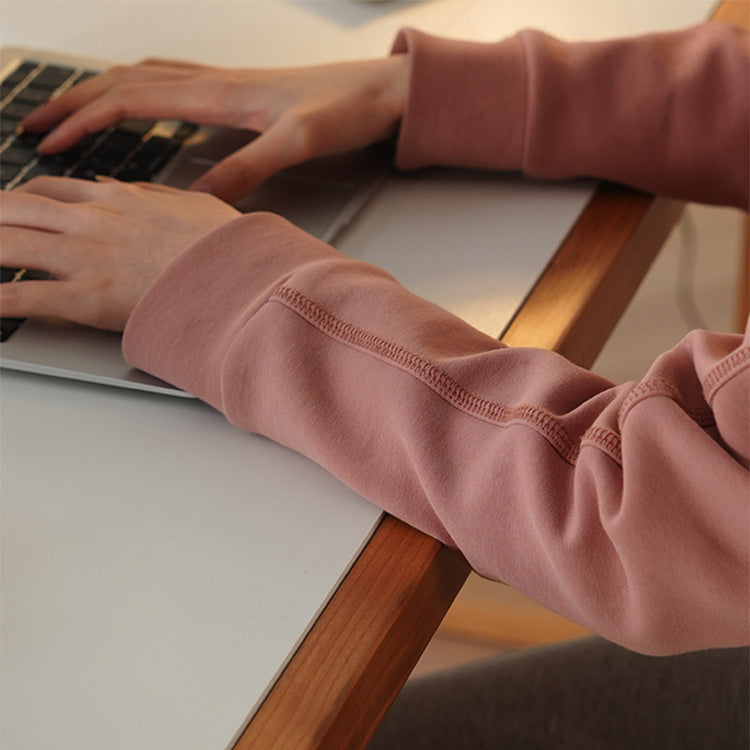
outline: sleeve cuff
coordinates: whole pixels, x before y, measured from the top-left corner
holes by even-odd
[[[526,111],[526,74],[523,44],[519,36],[497,43],[487,44],[443,39],[407,28],[399,33],[392,47],[392,53],[408,52],[411,60],[409,95],[401,126],[397,147],[396,164],[405,170],[431,166],[449,166],[473,168],[488,168],[513,171],[522,168],[524,129]]]
[[[221,409],[222,371],[219,365],[236,331],[266,303],[275,288],[303,264],[339,255],[334,249],[311,237],[276,215],[264,213],[252,213],[233,220],[211,232],[177,258],[152,284],[137,305],[128,322],[123,337],[123,354],[130,364],[193,394]]]

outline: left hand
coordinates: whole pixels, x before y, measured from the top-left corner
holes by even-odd
[[[409,69],[407,53],[378,59],[299,68],[267,69],[226,69],[181,62],[149,59],[135,66],[119,66],[76,85],[27,116],[21,125],[35,134],[51,130],[39,145],[40,153],[53,154],[69,148],[86,135],[96,133],[124,118],[183,119],[206,125],[225,125],[262,134],[212,167],[193,187],[234,203],[278,171],[316,157],[342,153],[364,147],[395,134],[407,100]]]
[[[94,182],[64,178],[44,177],[32,180],[15,190],[3,192],[0,225],[3,266],[47,271],[54,276],[53,280],[31,280],[0,284],[0,307],[3,317],[56,316],[91,326],[122,331],[131,313],[148,286],[173,259],[214,228],[238,216],[239,212],[211,195],[174,189],[154,184],[125,184],[109,178]]]

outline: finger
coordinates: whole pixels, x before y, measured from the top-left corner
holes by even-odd
[[[273,175],[290,166],[301,163],[311,157],[308,146],[291,125],[282,118],[266,132],[261,134],[250,143],[232,154],[211,168],[191,186],[191,189],[210,193],[230,203],[234,202],[255,189]]]
[[[178,194],[185,195],[185,190],[166,184],[154,182],[137,181],[131,182],[123,182],[114,177],[104,175],[96,177],[96,181],[101,184],[105,184],[118,185],[127,190],[138,190],[144,192]]]
[[[205,106],[204,90],[207,85],[202,81],[190,82],[170,80],[166,81],[148,81],[124,84],[107,90],[103,95],[84,104],[59,123],[37,146],[41,153],[55,153],[65,150],[89,135],[95,134],[123,119],[136,118],[156,119],[163,118],[185,119],[210,124],[213,108]]]
[[[68,254],[65,250],[66,244],[63,235],[33,229],[11,226],[3,226],[0,230],[0,238],[2,238],[2,265],[7,268],[27,268],[47,272],[57,277],[64,277],[68,272]]]
[[[144,82],[175,77],[183,77],[196,69],[185,64],[151,60],[132,66],[118,66],[75,85],[28,115],[22,121],[22,126],[32,132],[44,132],[54,127],[74,112],[118,86],[133,82]]]
[[[124,182],[107,175],[101,175],[92,180],[63,177],[43,176],[35,178],[2,195],[3,203],[7,200],[17,201],[19,196],[38,196],[58,203],[58,210],[63,218],[75,216],[75,212],[71,211],[70,204],[96,203],[100,209],[115,209],[119,206],[121,211],[132,205],[130,199],[146,192],[185,195],[185,190],[157,183],[139,182]],[[58,231],[65,231],[77,227],[77,222],[60,222],[65,225]],[[15,223],[2,215],[2,223]],[[33,208],[29,213],[34,220]],[[43,203],[38,210],[43,208]]]
[[[16,200],[10,196],[25,195],[38,195],[64,203],[77,203],[94,201],[102,192],[98,182],[73,178],[49,176],[40,176],[33,179],[4,194],[3,201]]]
[[[50,232],[63,232],[69,229],[71,225],[72,212],[67,204],[43,195],[16,193],[12,191],[3,196],[1,222],[3,227],[22,227]]]
[[[205,69],[208,67],[203,64],[185,60],[153,57],[149,57],[141,61],[138,65],[146,66],[162,67],[168,69],[173,68],[185,70],[190,70],[194,71],[200,69]]]
[[[112,85],[105,75],[97,75],[69,89],[62,94],[52,99],[25,117],[22,121],[22,127],[30,132],[39,133],[47,131],[60,122],[72,112],[104,93]]]
[[[3,317],[34,317],[47,316],[66,317],[70,319],[76,319],[79,315],[71,316],[70,312],[75,306],[75,300],[71,298],[68,282],[62,281],[50,280],[46,281],[23,281],[0,284],[0,310]]]
[[[55,123],[55,127],[41,140],[37,147],[39,152],[43,154],[54,154],[65,150],[71,147],[88,136],[101,132],[111,125],[129,116],[128,107],[124,101],[110,95],[108,90],[100,96],[74,106],[67,107],[63,117],[58,118]],[[132,117],[139,117],[139,114],[133,114]]]

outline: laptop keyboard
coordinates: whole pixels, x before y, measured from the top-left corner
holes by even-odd
[[[102,132],[88,137],[69,150],[60,154],[42,156],[35,150],[44,135],[21,132],[20,123],[25,116],[58,93],[92,76],[94,72],[73,67],[43,64],[32,61],[23,61],[3,79],[0,85],[0,186],[3,190],[13,188],[37,176],[67,176],[92,180],[99,176],[112,176],[124,181],[150,181],[164,168],[185,142],[198,129],[193,123],[149,120],[126,120]],[[0,282],[5,283],[33,277],[26,269],[4,268],[0,268]],[[0,323],[0,342],[7,340],[22,323],[21,319],[1,318]]]

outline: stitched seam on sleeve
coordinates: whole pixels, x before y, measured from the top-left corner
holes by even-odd
[[[638,403],[648,398],[655,397],[665,397],[677,403],[688,416],[701,427],[712,426],[715,422],[714,416],[709,406],[692,407],[685,403],[679,390],[670,382],[659,377],[640,382],[633,388],[625,399],[618,413],[618,424],[621,426],[629,411]]]
[[[750,347],[744,346],[733,352],[728,356],[717,364],[709,373],[704,382],[704,392],[706,400],[710,403],[714,396],[716,391],[723,383],[728,376],[733,376],[744,366],[750,365]]]
[[[377,335],[343,321],[331,314],[300,292],[290,287],[282,286],[276,288],[270,298],[290,308],[323,333],[352,347],[376,356],[410,373],[455,407],[482,420],[502,426],[512,423],[526,424],[542,434],[563,459],[575,466],[581,447],[567,432],[561,423],[550,413],[537,407],[523,405],[512,407],[481,397],[465,388],[453,378],[422,357]],[[592,428],[584,436],[584,441],[601,446],[605,452],[621,463],[620,438],[614,432],[599,428]]]
[[[582,439],[581,444],[591,444],[609,455],[617,464],[622,465],[622,451],[621,436],[617,433],[607,428],[598,426],[595,426],[588,429]]]

